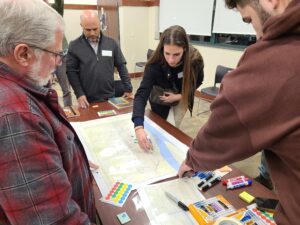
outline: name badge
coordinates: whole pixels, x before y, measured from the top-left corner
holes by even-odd
[[[102,56],[107,56],[112,57],[112,51],[108,50],[102,50]]]
[[[183,72],[179,72],[181,73],[178,73],[178,78],[182,78],[183,76]]]

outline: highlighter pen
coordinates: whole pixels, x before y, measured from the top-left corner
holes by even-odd
[[[224,207],[226,209],[228,209],[228,207],[225,203],[220,200],[218,200],[218,203]]]
[[[216,177],[216,178],[204,186],[203,186],[201,190],[204,191],[206,191],[211,187],[215,185],[221,181],[221,177]]]
[[[201,187],[209,180],[214,176],[214,172],[209,173],[203,180],[202,178],[201,182],[197,185],[199,188]]]
[[[178,206],[185,211],[189,211],[189,209],[184,203],[179,200],[174,196],[168,192],[166,190],[165,192],[166,196],[170,199],[176,203],[177,203]]]
[[[227,189],[234,189],[246,186],[249,186],[253,183],[251,182],[253,181],[250,180],[246,181],[231,185],[231,184],[228,185],[227,183]]]

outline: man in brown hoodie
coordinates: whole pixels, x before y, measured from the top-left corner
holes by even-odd
[[[256,33],[256,36],[257,40],[261,40],[263,33],[263,25],[265,22],[270,16],[270,14],[265,11],[259,3],[259,0],[225,0],[226,6],[230,9],[234,9],[236,8],[239,12],[241,16],[243,21],[246,23],[251,23]],[[272,191],[273,187],[272,182],[268,171],[268,167],[265,158],[264,151],[262,151],[261,158],[261,162],[259,168],[259,172],[260,170],[259,176],[258,176],[253,179],[259,182]]]
[[[181,165],[178,173],[180,177],[187,171],[211,170],[246,158],[264,149],[273,182],[280,202],[277,207],[274,217],[277,224],[299,224],[300,206],[300,195],[298,191],[300,184],[300,68],[299,60],[300,54],[300,0],[260,0],[261,5],[272,15],[265,23],[263,27],[263,37],[259,42],[247,48],[236,69],[224,77],[219,94],[211,106],[211,115],[208,121],[200,130],[197,136],[192,142],[185,161]]]

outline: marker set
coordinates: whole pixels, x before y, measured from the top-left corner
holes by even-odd
[[[209,175],[215,172],[212,171],[198,171],[197,173],[196,171],[193,177],[200,177],[198,178],[203,179],[207,177],[207,176],[211,176]]]
[[[189,211],[196,221],[201,225],[210,224],[214,221],[222,217],[225,218],[226,216],[229,220],[222,221],[227,224],[254,225],[275,225],[272,215],[265,212],[259,210],[255,208],[255,204],[251,205],[246,208],[242,208],[237,210],[221,195],[218,195],[214,197],[193,203],[187,206],[182,202],[170,193],[165,191],[166,196],[171,200],[175,202],[181,209],[185,211]],[[222,223],[213,223],[216,224],[224,224]],[[235,223],[229,222],[231,221],[235,221]]]
[[[206,224],[213,221],[222,216],[224,216],[235,212],[235,208],[221,195],[217,195],[217,196],[197,202],[194,203],[188,206],[193,216],[198,222],[201,221],[206,223],[198,223],[201,224]]]
[[[221,177],[220,176],[216,176],[216,173],[211,171],[206,171],[208,172],[199,172],[194,175],[200,178],[200,183],[198,183],[198,189],[202,191],[206,191],[211,187],[215,185],[221,181]]]
[[[223,185],[226,185],[228,190],[233,189],[239,188],[241,187],[250,186],[252,183],[252,181],[248,178],[244,176],[239,176],[237,177],[236,177],[229,179],[223,181]]]
[[[199,177],[200,181],[200,183],[198,183],[198,189],[201,191],[206,191],[211,187],[217,184],[221,181],[221,177],[222,177],[231,171],[224,167],[224,169],[221,168],[213,171],[201,171],[195,172],[193,177]],[[230,186],[231,189],[235,188],[235,186]],[[251,183],[247,184],[250,185],[250,184]],[[241,185],[240,183],[239,185]]]

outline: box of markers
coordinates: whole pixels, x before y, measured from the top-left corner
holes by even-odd
[[[217,196],[197,202],[194,203],[188,206],[190,212],[197,222],[201,225],[209,224],[219,218],[233,213],[236,211],[234,207],[221,195],[217,195]]]

